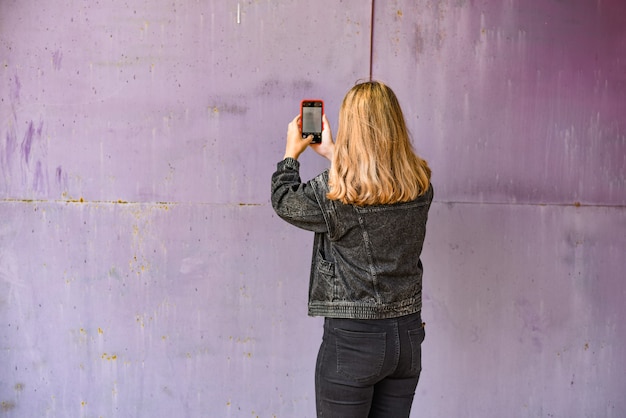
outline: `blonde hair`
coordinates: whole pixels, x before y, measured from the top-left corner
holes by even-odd
[[[410,201],[424,194],[429,188],[431,171],[426,161],[417,156],[413,150],[401,108],[393,91],[382,82],[370,81],[355,85],[346,95],[340,108],[338,129],[332,162],[329,172],[329,199],[360,206],[397,203]]]

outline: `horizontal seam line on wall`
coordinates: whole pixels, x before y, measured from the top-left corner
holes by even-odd
[[[5,199],[1,199],[0,203],[50,203],[73,204],[100,204],[123,205],[195,205],[218,206],[244,206],[257,207],[269,205],[268,203],[248,202],[229,202],[225,203],[205,202],[156,201],[146,202],[135,201],[115,200],[95,200],[73,199],[26,199],[9,198]],[[626,208],[626,205],[612,204],[593,204],[576,202],[572,203],[548,203],[526,202],[501,202],[479,201],[463,201],[433,200],[433,204],[458,205],[480,205],[513,206],[565,207],[588,208]]]
[[[0,203],[23,203],[27,204],[32,203],[49,203],[72,204],[99,204],[122,205],[156,205],[158,206],[169,205],[173,206],[178,205],[196,205],[219,206],[252,206],[254,207],[265,206],[268,205],[264,203],[244,202],[239,202],[233,203],[229,202],[225,203],[205,202],[187,202],[165,201],[144,202],[136,201],[114,200],[95,200],[73,199],[69,200],[57,199],[1,199]]]
[[[453,201],[433,200],[433,203],[452,205],[485,205],[508,206],[528,206],[551,207],[564,207],[587,208],[626,208],[626,205],[614,204],[595,204],[575,202],[573,203],[548,203],[526,202],[510,202],[468,201]]]

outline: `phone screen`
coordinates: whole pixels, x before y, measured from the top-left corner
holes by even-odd
[[[302,110],[303,113],[302,118],[302,130],[303,134],[321,133],[322,129],[322,107],[320,106],[313,107],[309,106],[304,106]]]

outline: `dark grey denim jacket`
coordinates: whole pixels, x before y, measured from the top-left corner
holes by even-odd
[[[272,177],[272,205],[278,216],[297,227],[315,232],[309,289],[308,313],[312,316],[318,316],[363,319],[379,319],[397,317],[421,311],[422,279],[423,268],[420,258],[424,240],[428,212],[433,196],[432,186],[425,194],[410,202],[386,205],[360,207],[330,200],[326,196],[328,189],[328,170],[306,183],[302,183],[299,174],[299,162],[290,157],[277,164],[277,170]]]

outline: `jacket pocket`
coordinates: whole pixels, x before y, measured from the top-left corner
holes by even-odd
[[[325,260],[319,251],[316,256],[315,263],[311,285],[310,297],[312,301],[331,301],[335,298],[336,294],[335,268],[334,263]]]

